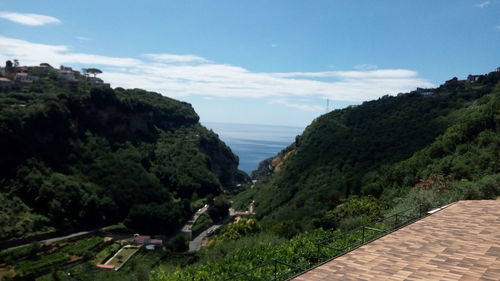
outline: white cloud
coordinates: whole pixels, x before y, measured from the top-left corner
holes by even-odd
[[[290,102],[284,99],[275,99],[277,100],[272,100],[267,103],[272,104],[284,105],[284,106],[305,111],[320,111],[325,110],[325,107],[317,105],[313,105],[302,103],[296,103]]]
[[[49,62],[53,65],[64,64],[77,64],[96,65],[115,66],[130,67],[139,64],[140,61],[132,58],[121,58],[71,52],[67,46],[61,45],[51,45],[35,43],[8,37],[0,36],[0,56],[4,60],[17,58],[23,65],[36,65],[42,62]]]
[[[360,64],[362,65],[357,65],[353,67],[354,69],[359,70],[373,70],[378,68],[378,66],[377,65],[369,64]]]
[[[483,8],[489,5],[490,4],[492,3],[489,1],[485,1],[483,2],[476,5],[476,6],[480,8]]]
[[[45,15],[25,13],[8,12],[4,11],[0,11],[0,18],[6,19],[16,23],[32,26],[39,26],[49,24],[57,24],[62,22],[57,18]]]
[[[278,44],[271,44],[271,47],[274,48],[278,47]]]
[[[114,57],[72,52],[67,46],[40,44],[12,38],[0,36],[0,61],[18,58],[23,65],[33,65],[45,62],[55,65],[63,64],[72,65],[89,65],[101,68],[104,72],[101,77],[115,87],[142,88],[175,97],[190,96],[237,98],[263,98],[275,100],[275,103],[303,110],[317,110],[318,106],[313,106],[287,102],[287,98],[297,97],[308,98],[327,98],[340,101],[362,101],[374,99],[384,95],[410,91],[418,87],[428,88],[435,86],[428,81],[419,77],[415,71],[402,69],[382,69],[370,70],[278,73],[252,72],[242,67],[217,63],[195,55],[161,54],[143,54],[143,59]]]
[[[81,41],[90,41],[91,39],[87,37],[83,36],[76,36],[75,38]]]
[[[184,55],[164,54],[146,54],[144,56],[153,60],[165,63],[194,63],[209,62],[209,61],[201,57],[193,55]]]

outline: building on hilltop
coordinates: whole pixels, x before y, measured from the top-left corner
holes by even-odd
[[[68,66],[61,65],[59,69],[58,71],[57,69],[58,77],[58,78],[68,81],[74,81],[80,79],[82,76],[80,72],[72,69],[71,67],[66,67]]]
[[[12,87],[12,81],[9,79],[4,77],[0,77],[0,90],[4,90],[9,89]]]
[[[14,75],[14,81],[18,83],[27,84],[31,84],[35,81],[39,79],[39,77],[30,75],[27,73],[23,72],[19,72]]]
[[[39,66],[43,68],[54,69],[50,64],[46,63],[40,63]]]
[[[76,78],[74,73],[72,72],[74,71],[65,70],[61,70],[57,72],[57,76],[58,78],[59,79],[67,81],[76,81]]]
[[[92,83],[92,84],[97,85],[104,85],[104,81],[101,79],[97,77],[89,77],[86,79]]]
[[[36,68],[41,71],[47,73],[51,71],[54,71],[55,70],[50,64],[46,63],[39,63],[41,64],[37,67]]]
[[[444,86],[450,86],[458,84],[458,80],[459,81],[457,77],[453,77],[452,79],[448,80],[444,83]]]
[[[479,80],[481,77],[481,75],[468,75],[467,80],[469,82],[473,83],[479,81]]]
[[[423,88],[417,88],[416,91],[416,93],[421,94],[419,95],[425,96],[429,95],[433,93],[432,90]]]
[[[106,83],[101,79],[97,77],[87,77],[87,80],[92,84],[98,86],[103,86],[110,87],[110,84],[108,83]]]
[[[64,66],[65,65],[60,65],[59,70],[62,71],[72,71],[74,70],[70,67]]]

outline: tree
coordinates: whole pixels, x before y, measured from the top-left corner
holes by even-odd
[[[209,215],[214,221],[218,221],[223,219],[228,215],[229,211],[230,204],[228,203],[226,199],[221,196],[217,196],[219,197],[214,198],[212,205],[208,210]]]
[[[81,70],[85,73],[84,74],[88,75],[89,74],[93,74],[95,79],[97,74],[101,74],[103,72],[99,69],[95,68],[85,68]]]
[[[187,218],[187,213],[173,202],[166,202],[162,204],[155,203],[141,204],[133,205],[124,223],[128,228],[140,233],[149,234],[170,234],[177,230],[181,225],[183,220]]]
[[[7,60],[5,64],[5,68],[7,72],[11,72],[12,71],[13,65],[12,61],[8,60]]]

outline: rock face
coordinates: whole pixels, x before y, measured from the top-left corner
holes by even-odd
[[[296,145],[297,144],[293,143],[284,149],[275,156],[264,160],[260,162],[257,169],[251,173],[251,178],[254,180],[261,180],[265,178],[270,176],[275,173],[279,173],[282,169],[285,162],[288,158],[296,152]]]
[[[232,152],[229,147],[219,140],[216,134],[211,134],[211,137],[203,139],[200,144],[202,150],[209,158],[209,166],[211,170],[218,178],[223,187],[230,189],[232,187],[236,186],[242,179],[239,172],[237,168],[239,161],[238,157],[234,154]]]

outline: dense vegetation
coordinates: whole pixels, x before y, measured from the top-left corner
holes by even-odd
[[[414,207],[426,209],[463,199],[493,199],[500,195],[500,137],[498,130],[500,123],[500,72],[482,76],[477,83],[461,81],[425,91],[433,93],[423,95],[417,91],[395,97],[386,97],[354,107],[334,111],[316,119],[294,143],[275,158],[281,167],[269,177],[265,178],[266,171],[255,172],[261,182],[233,198],[235,207],[240,208],[255,200],[257,220],[243,220],[226,226],[211,241],[208,247],[197,254],[194,264],[175,270],[154,272],[153,280],[171,281],[176,280],[222,280],[234,274],[250,270],[246,275],[242,275],[233,280],[267,280],[274,277],[275,259],[305,269],[339,253],[322,248],[318,251],[318,241],[369,224],[379,218]],[[349,232],[330,247],[342,248],[359,240],[360,232]],[[290,271],[290,267],[278,264],[279,273]],[[276,280],[286,280],[284,276]]]
[[[320,219],[351,195],[373,196],[392,204],[417,184],[433,186],[432,180],[437,176],[444,179],[442,190],[454,188],[472,190],[474,185],[491,181],[499,183],[500,138],[498,133],[499,119],[500,73],[494,72],[483,76],[475,83],[464,81],[446,84],[436,89],[428,89],[424,95],[417,91],[395,97],[386,96],[374,101],[365,102],[361,105],[331,112],[316,119],[295,142],[294,152],[288,157],[280,171],[260,184],[240,195],[238,201],[246,204],[251,200],[255,200],[257,216],[276,228],[276,223],[297,225],[298,231],[314,228],[312,218]],[[495,196],[491,191],[486,197]]]
[[[128,227],[138,232],[154,234],[168,234],[174,232],[193,212],[200,200],[212,200],[222,193],[224,187],[229,188],[242,178],[242,174],[237,171],[238,159],[216,134],[198,124],[199,118],[190,105],[144,90],[86,86],[73,89],[64,88],[54,75],[46,75],[29,87],[17,88],[0,94],[0,193],[0,240],[24,236],[40,232],[100,226],[124,220]]]
[[[361,105],[331,112],[316,119],[297,140],[275,158],[267,160],[263,166],[276,165],[272,174],[267,171],[256,172],[260,182],[232,198],[234,207],[242,211],[255,199],[256,217],[238,220],[221,228],[200,252],[178,256],[162,252],[149,255],[143,252],[119,273],[99,271],[87,263],[65,270],[57,270],[39,280],[72,280],[65,274],[70,272],[82,280],[93,280],[97,277],[108,280],[223,280],[231,275],[257,267],[247,275],[234,280],[265,280],[273,278],[274,268],[290,277],[290,267],[272,262],[276,260],[305,269],[340,253],[334,248],[343,248],[364,241],[364,232],[350,232],[323,248],[318,247],[319,241],[364,225],[372,226],[375,220],[416,206],[426,209],[462,199],[495,198],[500,195],[500,136],[498,132],[500,121],[500,72],[481,76],[478,82],[457,81],[440,87],[367,102]],[[225,168],[235,171],[233,157],[220,157],[229,151],[213,134],[197,124],[197,119],[155,123],[153,116],[160,99],[166,102],[175,102],[141,90],[95,89],[73,96],[66,94],[64,99],[77,99],[86,111],[95,107],[98,100],[121,104],[130,99],[150,105],[147,117],[136,112],[125,116],[113,106],[104,107],[111,115],[103,117],[99,109],[83,118],[74,118],[72,107],[66,107],[70,114],[68,135],[69,143],[56,143],[62,147],[68,146],[68,155],[62,155],[58,166],[38,154],[24,159],[3,182],[0,200],[7,204],[2,219],[9,218],[8,229],[42,227],[52,227],[86,221],[87,212],[61,214],[56,211],[76,203],[83,211],[98,210],[102,223],[111,220],[124,220],[128,227],[153,232],[176,225],[190,212],[210,201],[212,208],[192,227],[199,231],[227,214],[227,200],[218,195],[222,186],[229,186],[238,173],[224,173]],[[20,95],[29,97],[21,110],[34,110],[29,105],[32,99],[52,96],[46,94],[38,96],[26,93],[10,93],[4,96],[2,108],[16,108]],[[95,242],[89,239],[61,252],[82,254]],[[53,254],[44,259],[43,265],[60,262],[67,256]],[[171,249],[182,251],[186,247],[182,238],[178,246],[171,245]],[[50,146],[55,139],[34,139]],[[152,128],[144,126],[143,118],[151,118]],[[111,250],[103,249],[97,256],[107,256]],[[6,103],[10,96],[16,96],[16,103]],[[26,246],[24,256],[36,251]],[[89,122],[85,118],[105,118],[99,121]],[[21,264],[27,270],[36,264]],[[60,95],[51,97],[60,104]],[[100,127],[103,120],[110,123],[105,127]],[[384,223],[377,222],[375,227],[382,228]],[[133,105],[139,112],[143,105]],[[105,96],[112,93],[116,96],[110,99]]]

